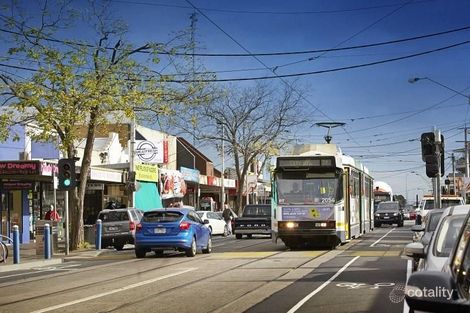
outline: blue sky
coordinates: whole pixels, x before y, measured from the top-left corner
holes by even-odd
[[[420,153],[420,141],[409,141],[420,137],[421,133],[429,131],[435,126],[442,130],[446,140],[446,152],[462,147],[463,133],[460,129],[469,119],[469,100],[428,80],[410,84],[407,80],[412,77],[427,77],[465,94],[470,94],[470,44],[454,48],[414,58],[369,67],[301,77],[296,80],[296,86],[305,91],[309,102],[305,108],[313,122],[330,120],[346,122],[344,129],[334,129],[333,141],[341,146],[344,152],[360,159],[369,167],[376,179],[388,182],[397,194],[408,194],[411,199],[417,193],[421,195],[429,187]],[[344,0],[316,1],[297,0],[287,1],[260,0],[256,1],[214,1],[190,0],[209,18],[227,33],[217,28],[204,16],[198,13],[196,26],[197,52],[214,53],[242,53],[246,52],[229,38],[228,34],[251,52],[275,52],[322,49],[360,45],[424,35],[469,26],[470,1],[458,0],[420,0],[348,1]],[[372,62],[423,52],[470,40],[470,29],[459,32],[410,42],[363,49],[293,56],[259,57],[269,67],[278,66],[277,75],[323,70]],[[141,0],[111,1],[115,17],[122,17],[129,25],[129,40],[136,44],[152,41],[164,42],[173,37],[171,33],[190,26],[189,15],[195,11],[186,0]],[[245,69],[259,69],[242,72],[219,73],[217,78],[233,78],[273,75],[252,57],[227,58],[201,57],[196,60],[212,72]],[[309,143],[322,142],[326,130],[316,127],[303,127],[292,132],[293,141]],[[283,65],[321,55],[320,57],[288,66]],[[72,36],[86,40],[84,33],[76,31]],[[273,86],[283,83],[273,78],[270,82]],[[254,82],[234,83],[246,87]],[[446,173],[449,173],[450,163],[446,158]],[[216,164],[218,156],[210,156]]]

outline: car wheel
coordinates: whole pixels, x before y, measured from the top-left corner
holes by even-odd
[[[236,239],[242,239],[242,234],[236,234]]]
[[[209,236],[206,248],[204,249],[202,249],[202,251],[204,254],[208,254],[211,253],[212,249],[212,241],[211,236]]]
[[[224,226],[223,236],[225,237],[229,235],[229,233],[227,225]]]
[[[196,255],[197,251],[196,240],[194,236],[191,243],[191,247],[185,251],[187,257],[194,257]]]
[[[247,237],[247,238],[251,239],[252,238],[252,234],[248,234]]]
[[[160,257],[164,255],[164,250],[156,250],[154,251],[155,255]]]
[[[145,258],[146,254],[146,250],[141,248],[135,248],[135,254],[137,258]]]
[[[115,249],[119,251],[123,250],[124,244],[125,243],[115,243],[114,246]]]
[[[382,224],[379,223],[375,224],[375,227],[381,227],[381,225]]]

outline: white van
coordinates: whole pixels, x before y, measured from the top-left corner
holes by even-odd
[[[430,210],[434,209],[435,205],[434,204],[434,197],[432,196],[424,196],[420,203],[419,207],[417,209],[417,214],[419,214],[423,217],[425,217],[429,211]],[[463,198],[459,196],[447,195],[442,195],[441,198],[441,208],[446,208],[450,206],[462,205],[465,204]]]

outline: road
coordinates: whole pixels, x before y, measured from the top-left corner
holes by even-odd
[[[162,258],[148,252],[146,259],[136,259],[131,248],[121,251],[108,250],[97,258],[73,260],[54,267],[42,268],[19,272],[0,273],[0,312],[220,312],[407,312],[402,300],[403,292],[402,287],[406,280],[408,261],[401,256],[404,245],[411,241],[411,232],[406,224],[404,228],[388,227],[380,228],[333,250],[302,250],[290,251],[282,243],[274,244],[269,239],[261,237],[238,240],[232,238],[215,237],[213,241],[214,247],[212,254],[199,254],[192,258],[185,257],[183,253],[166,253]]]

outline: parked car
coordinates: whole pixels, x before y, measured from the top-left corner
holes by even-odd
[[[101,244],[103,248],[113,245],[116,250],[122,250],[125,244],[134,244],[135,232],[136,226],[140,221],[142,217],[142,211],[134,208],[121,208],[117,209],[107,209],[100,211],[97,218],[102,221],[102,235]]]
[[[222,216],[214,212],[206,211],[196,211],[196,213],[204,222],[208,219],[208,225],[212,235],[220,235],[227,236],[228,234],[228,228],[226,223],[223,219]]]
[[[409,214],[409,220],[416,220],[417,212],[416,208],[412,208],[414,209],[410,209]]]
[[[204,254],[212,252],[212,245],[211,232],[208,226],[208,220],[205,224],[193,210],[185,208],[169,208],[167,209],[159,209],[145,212],[141,221],[136,227],[135,248],[135,253],[137,258],[144,258],[147,252],[154,251],[158,255],[162,255],[165,250],[173,250],[184,251],[188,257],[194,257],[200,248]]]
[[[428,214],[426,216],[424,223],[420,225],[415,225],[410,228],[414,232],[413,237],[413,242],[421,242],[426,250],[429,244],[436,229],[440,219],[445,210],[443,209],[434,209]],[[414,271],[418,269],[420,258],[413,258],[413,265],[412,270]]]
[[[404,223],[404,217],[403,212],[398,201],[384,201],[379,203],[376,211],[374,215],[374,223],[375,227],[381,227],[382,224],[387,224],[391,225],[396,223],[398,227],[402,227]]]
[[[254,204],[250,205],[246,205],[241,216],[234,219],[233,232],[237,239],[241,239],[244,234],[249,238],[250,238],[255,234],[271,235],[271,205],[261,204]]]
[[[417,242],[409,244],[405,247],[405,254],[414,259],[420,259],[417,270],[436,271],[440,271],[443,267],[451,252],[460,230],[464,222],[466,216],[470,210],[470,205],[459,205],[461,206],[450,207],[444,210],[434,233],[427,247],[424,246],[422,242]]]
[[[456,239],[453,250],[446,262],[442,271],[432,271],[416,272],[410,275],[405,290],[405,297],[408,305],[413,312],[419,311],[432,312],[450,312],[457,313],[470,312],[470,213],[469,211],[463,222],[463,226]],[[439,291],[430,296],[427,291]]]

